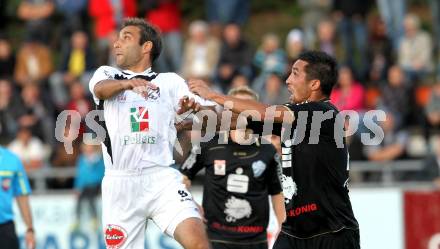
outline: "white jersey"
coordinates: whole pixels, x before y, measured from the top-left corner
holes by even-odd
[[[105,164],[106,169],[119,169],[117,170],[144,168],[154,166],[168,166],[174,163],[173,156],[173,148],[176,138],[176,130],[174,124],[175,114],[179,107],[179,100],[185,95],[193,98],[202,105],[213,105],[213,103],[191,93],[184,79],[174,73],[162,73],[158,74],[148,69],[142,73],[137,73],[127,70],[123,70],[108,66],[101,66],[94,74],[89,83],[90,90],[99,109],[103,110],[105,119],[106,139],[102,145]],[[107,100],[99,100],[94,93],[94,86],[102,80],[113,79],[120,80],[134,77],[140,77],[150,81],[158,87],[156,90],[150,90],[146,98],[130,90],[123,91]]]

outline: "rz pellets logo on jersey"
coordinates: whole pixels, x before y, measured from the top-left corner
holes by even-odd
[[[131,131],[134,132],[144,132],[149,131],[148,112],[148,110],[144,107],[134,107],[130,108],[130,113]]]
[[[143,107],[130,107],[130,117],[131,133],[124,136],[122,141],[123,145],[146,144],[156,144],[156,137],[148,133],[150,131],[149,122],[149,114],[147,108]]]

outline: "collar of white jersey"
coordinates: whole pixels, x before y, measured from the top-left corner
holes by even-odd
[[[144,71],[140,73],[136,73],[132,71],[127,69],[128,70],[123,70],[121,71],[125,74],[134,75],[148,75],[148,76],[153,74],[157,74],[154,72],[153,72],[151,67],[148,68]]]

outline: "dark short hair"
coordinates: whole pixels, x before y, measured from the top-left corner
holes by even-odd
[[[306,80],[320,80],[320,84],[322,93],[327,96],[330,96],[332,90],[338,79],[338,69],[336,60],[331,56],[324,52],[318,51],[307,51],[299,54],[298,60],[302,60],[308,63],[305,68],[306,76]]]
[[[142,45],[146,42],[149,41],[153,43],[153,46],[151,54],[151,61],[154,62],[159,56],[161,52],[162,46],[161,36],[159,31],[154,26],[143,19],[141,18],[129,18],[125,19],[122,25],[122,29],[128,26],[135,26],[139,28],[140,30],[140,37],[139,44]]]

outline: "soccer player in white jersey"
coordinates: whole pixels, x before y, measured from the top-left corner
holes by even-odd
[[[90,90],[99,109],[103,110],[104,116],[103,126],[106,131],[106,138],[102,145],[105,164],[105,176],[102,183],[103,228],[107,248],[118,249],[137,249],[144,248],[145,240],[145,228],[147,219],[151,219],[164,233],[178,241],[186,249],[205,249],[210,247],[201,218],[191,195],[182,183],[182,175],[176,170],[168,166],[173,163],[172,152],[176,134],[174,123],[175,113],[180,109],[187,110],[194,106],[209,105],[209,103],[190,92],[185,81],[175,73],[156,73],[151,70],[152,62],[160,55],[161,45],[160,34],[148,23],[142,19],[133,18],[125,20],[114,47],[118,68],[103,66],[97,69],[89,84]]]

